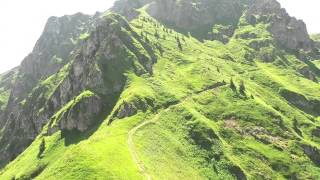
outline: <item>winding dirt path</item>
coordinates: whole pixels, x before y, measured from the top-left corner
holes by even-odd
[[[140,124],[129,131],[128,136],[128,140],[129,150],[134,161],[137,165],[140,172],[145,176],[147,180],[151,180],[152,179],[150,175],[146,170],[144,163],[140,160],[136,149],[133,141],[133,137],[138,130],[149,124],[151,124],[155,122],[159,117],[159,114],[157,114],[152,120],[146,121]]]
[[[140,172],[144,175],[147,180],[152,180],[151,176],[150,175],[146,170],[145,166],[141,159],[140,160],[136,149],[136,148],[134,144],[133,137],[137,131],[144,127],[145,126],[154,123],[158,120],[161,113],[169,111],[170,108],[179,104],[185,101],[189,98],[195,95],[199,95],[200,94],[217,88],[223,86],[227,84],[223,82],[224,83],[217,83],[214,85],[208,88],[201,91],[196,92],[196,94],[191,94],[191,95],[186,97],[180,102],[176,104],[171,106],[155,115],[151,120],[143,122],[140,124],[131,129],[128,133],[128,144],[130,153],[134,161],[137,165]]]

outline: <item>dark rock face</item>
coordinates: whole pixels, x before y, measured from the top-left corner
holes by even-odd
[[[320,110],[320,101],[318,100],[310,100],[308,99],[304,96],[295,92],[286,89],[282,89],[280,92],[280,95],[286,99],[289,103],[293,105],[307,113],[317,116],[319,116]]]
[[[270,31],[279,44],[286,48],[291,50],[295,50],[302,49],[306,51],[312,51],[314,47],[313,41],[311,40],[307,31],[306,26],[304,22],[293,17],[290,17],[286,10],[282,8],[280,4],[275,0],[252,0],[249,8],[247,14],[247,20],[253,24],[260,22],[270,23],[269,31]],[[255,18],[259,15],[259,19]]]
[[[153,100],[151,99],[135,99],[134,101],[130,102],[124,102],[117,108],[113,114],[113,120],[116,116],[119,119],[121,119],[135,115],[138,111],[138,110],[142,110],[143,112],[147,111],[148,107],[154,107]]]
[[[92,95],[92,96],[84,98],[65,113],[64,114],[60,121],[60,129],[69,131],[73,130],[77,130],[81,132],[84,132],[94,125],[98,119],[98,116],[102,113],[104,108],[102,107],[104,106],[103,101],[100,97],[96,95]]]
[[[320,138],[320,128],[318,125],[316,128],[312,130],[312,135],[316,137]]]
[[[316,74],[307,66],[305,66],[298,70],[298,72],[306,78],[311,80],[315,82],[318,82],[316,76]]]
[[[315,147],[313,147],[309,145],[303,145],[303,149],[305,154],[318,166],[320,167],[320,150]]]
[[[234,166],[230,168],[229,171],[235,176],[237,180],[247,180],[247,178],[245,174],[241,168],[237,166]]]
[[[210,40],[217,40],[225,44],[229,42],[229,37],[230,39],[233,35],[235,28],[235,26],[229,25],[225,26],[221,25],[214,25],[213,27],[213,31],[211,32],[209,32],[208,37]]]
[[[207,38],[207,34],[214,24],[224,24],[233,25],[237,24],[243,12],[244,8],[244,1],[240,0],[204,0],[198,1],[186,0],[182,1],[170,0],[157,0],[152,4],[150,6],[148,11],[152,16],[161,21],[167,24],[172,25],[182,30],[197,33],[203,33],[202,38]]]

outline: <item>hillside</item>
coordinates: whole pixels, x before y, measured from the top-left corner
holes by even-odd
[[[119,0],[110,10],[91,16],[79,13],[71,16],[53,17],[49,19],[44,31],[32,52],[19,67],[0,76],[0,179],[146,179],[320,179],[320,70],[319,64],[320,54],[316,42],[310,38],[303,22],[292,17],[274,0],[160,0]]]
[[[313,34],[310,36],[315,42],[315,46],[318,48],[320,48],[320,34]]]

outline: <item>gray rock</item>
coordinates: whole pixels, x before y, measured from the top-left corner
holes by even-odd
[[[60,121],[59,126],[61,130],[77,130],[81,132],[85,132],[86,131],[91,127],[96,124],[99,119],[99,114],[100,116],[102,112],[103,114],[104,105],[103,101],[99,96],[95,95],[88,97],[82,99],[71,107],[67,112],[65,112]]]
[[[305,154],[319,167],[320,167],[320,150],[315,147],[313,147],[309,145],[304,145],[302,146]]]
[[[304,22],[293,17],[289,16],[285,9],[281,8],[281,5],[275,0],[256,0],[252,1],[247,13],[246,17],[248,22],[257,21],[261,21],[266,23],[270,23],[269,30],[280,45],[288,49],[293,50],[297,50],[302,49],[306,51],[312,51],[314,47],[313,41],[311,40],[307,31],[306,26]],[[260,19],[254,20],[256,16],[262,17]]]
[[[316,77],[316,74],[311,70],[310,69],[308,66],[305,66],[303,67],[298,70],[298,72],[306,78],[315,82],[319,82],[318,81]]]
[[[280,91],[280,95],[285,98],[288,102],[294,106],[295,106],[303,111],[312,115],[319,116],[320,114],[320,100],[316,99],[308,99],[304,96],[298,93],[285,89],[281,89]]]
[[[237,24],[243,12],[245,4],[243,0],[204,0],[198,1],[186,0],[182,1],[170,0],[155,0],[155,2],[150,5],[148,10],[149,14],[164,23],[175,26],[176,28],[181,29],[185,31],[193,32],[196,34],[202,33],[203,38],[207,38],[207,34],[211,29],[213,25],[218,24],[224,24],[233,25]]]

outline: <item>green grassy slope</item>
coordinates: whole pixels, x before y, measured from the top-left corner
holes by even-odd
[[[266,30],[266,25],[262,24],[254,26],[246,24],[239,26],[229,43],[225,45],[217,41],[208,41],[202,42],[164,27],[142,10],[140,16],[130,22],[134,30],[154,47],[158,60],[154,66],[152,76],[144,75],[139,77],[130,72],[126,74],[128,78],[126,87],[113,111],[114,113],[123,107],[124,102],[135,105],[137,101],[142,102],[149,101],[148,106],[130,117],[119,119],[112,113],[103,123],[89,132],[84,133],[59,131],[49,136],[44,129],[42,134],[31,144],[29,148],[0,172],[0,179],[146,179],[150,176],[153,179],[241,179],[245,177],[249,179],[320,179],[319,165],[316,159],[311,160],[304,152],[303,147],[309,146],[319,150],[320,136],[315,134],[320,124],[320,119],[311,111],[299,108],[286,100],[280,92],[285,89],[315,101],[320,101],[320,84],[303,77],[297,70],[305,64],[294,56],[276,48],[271,36]],[[253,42],[267,42],[267,46],[255,51],[250,45]],[[248,40],[240,37],[247,33],[256,33],[256,38]],[[263,61],[264,54],[272,54],[275,61],[271,62]],[[39,147],[44,138],[45,150],[39,155]],[[231,79],[236,84],[236,89],[229,88]],[[241,81],[245,88],[244,92],[240,92]],[[181,49],[177,42],[177,36],[181,44]],[[137,159],[133,158],[133,154],[137,155]],[[140,125],[132,134],[133,129]]]
[[[320,41],[320,34],[312,34],[311,37],[314,41]]]
[[[314,63],[320,70],[320,60],[316,60],[318,61],[314,61]]]

